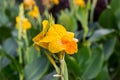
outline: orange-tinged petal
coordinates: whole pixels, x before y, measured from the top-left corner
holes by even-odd
[[[73,54],[77,52],[78,51],[77,47],[77,43],[74,41],[69,41],[63,45],[65,45],[65,50],[67,54]]]
[[[74,33],[72,32],[66,32],[68,33],[61,38],[63,44],[64,43],[65,43],[69,41],[72,41],[74,37]]]
[[[60,40],[55,40],[51,42],[50,41],[48,48],[48,50],[52,53],[57,53],[64,50],[65,49],[64,46]]]

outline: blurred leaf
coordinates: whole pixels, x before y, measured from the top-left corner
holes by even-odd
[[[80,68],[81,75],[83,73],[86,67],[86,64],[91,54],[90,48],[87,46],[83,46],[83,47],[79,49],[78,53],[75,54],[75,56],[77,60],[77,61],[79,64],[79,68],[75,67],[78,69],[77,73],[78,73]],[[75,64],[75,63],[74,62],[74,64]],[[76,64],[76,66],[77,66],[77,65]],[[79,75],[80,74],[78,74],[78,75]]]
[[[45,57],[41,56],[39,59],[39,57],[34,60],[30,63],[26,65],[24,70],[25,74],[25,79],[28,80],[37,80],[41,79],[47,70],[48,68],[49,63],[47,59]]]
[[[8,19],[4,12],[1,11],[0,14],[0,26],[6,24],[8,21]]]
[[[102,69],[101,71],[95,80],[111,80],[109,74],[109,72],[106,64]]]
[[[93,49],[92,50],[92,54],[89,60],[88,61],[87,68],[86,68],[82,77],[86,80],[89,79],[93,79],[94,78],[98,75],[101,70],[103,64],[104,58],[103,52],[102,48],[98,47]]]
[[[102,27],[107,28],[115,28],[117,26],[117,22],[115,21],[117,21],[113,11],[111,10],[113,9],[105,9],[107,10],[103,11],[99,18],[99,22]],[[113,1],[115,0],[111,0]]]
[[[32,38],[36,36],[40,31],[39,29],[32,28],[27,31],[27,32],[29,43],[29,45],[32,45],[33,43]],[[34,27],[34,26],[33,25],[33,27]]]
[[[116,37],[115,37],[113,38],[112,38],[106,41],[103,46],[104,47],[104,51],[105,55],[104,54],[105,58],[104,56],[105,60],[108,60],[109,58],[112,54],[113,53],[116,42]]]
[[[57,76],[56,78],[52,76],[57,73],[54,71],[50,73],[43,77],[41,80],[58,80]]]
[[[40,52],[35,49],[35,47],[31,46],[29,48],[28,46],[26,57],[27,63],[31,63],[34,59],[37,59],[35,58],[40,56]]]
[[[58,23],[62,24],[65,28],[69,31],[75,32],[77,29],[77,23],[75,19],[70,13],[66,11],[65,13],[65,11],[61,11],[61,14],[58,18]]]
[[[106,35],[111,33],[115,31],[111,29],[99,29],[98,31],[97,29],[89,39],[90,42],[92,42],[96,41],[100,39]]]
[[[2,66],[4,67],[7,66],[10,62],[10,58],[7,57],[9,56],[14,57],[16,56],[16,54],[17,44],[13,38],[9,38],[3,42],[2,49],[5,51],[7,51],[2,54],[6,55],[2,58],[2,64],[3,62]],[[6,53],[7,54],[5,54],[5,53]],[[6,56],[6,57],[5,58],[5,56]],[[8,56],[7,56],[7,55],[8,55]]]
[[[119,29],[120,31],[120,7],[119,9],[115,11],[115,15],[117,19],[118,30]]]
[[[120,8],[120,0],[111,0],[110,6],[111,6],[113,11],[115,11]]]
[[[9,54],[14,55],[16,55],[17,45],[17,41],[16,43],[15,39],[11,38],[9,38],[4,41],[2,46],[5,51]]]
[[[2,42],[9,37],[11,37],[11,29],[4,26],[0,27],[0,44]]]
[[[12,63],[11,66],[12,67],[20,73],[21,73],[22,69],[21,70],[21,66],[17,60],[9,54],[5,52],[1,47],[0,49],[0,53],[1,51],[0,55],[1,53],[3,55],[3,59],[0,58],[0,62],[3,62],[1,63],[2,65],[1,64],[0,68],[4,68],[8,63],[3,60],[6,59],[7,59],[8,62],[8,60]],[[7,64],[6,65],[6,63],[7,63]]]
[[[75,59],[76,58],[74,58],[71,56],[66,55],[65,59],[67,64],[68,70],[68,71],[72,71],[72,72],[74,75],[76,79],[79,75],[80,77],[80,67],[78,63]]]

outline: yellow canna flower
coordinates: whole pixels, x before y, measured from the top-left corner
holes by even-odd
[[[29,19],[25,18],[22,20],[22,30],[26,30],[31,28],[31,23],[27,20]],[[20,18],[18,15],[16,18],[16,28],[20,27],[19,26]]]
[[[85,7],[85,1],[83,0],[74,0],[74,3],[83,8]]]
[[[34,6],[33,7],[33,11],[32,9],[29,13],[28,11],[28,15],[29,15],[34,18],[38,18],[40,13],[39,14],[39,9],[36,5]]]
[[[24,2],[23,2],[25,6],[26,9],[28,9],[32,6],[36,4],[34,0],[24,0]]]
[[[52,53],[57,53],[63,51],[64,51],[68,54],[73,54],[77,52],[78,51],[77,46],[77,44],[78,40],[74,38],[74,33],[70,32],[67,32],[65,28],[63,28],[65,27],[59,24],[55,24],[51,26],[50,27],[46,33],[45,36],[43,32],[43,31],[38,34],[38,35],[33,38],[33,42],[37,45],[38,45],[46,49],[47,49]],[[46,24],[43,24],[44,27]],[[45,23],[44,20],[43,23]]]

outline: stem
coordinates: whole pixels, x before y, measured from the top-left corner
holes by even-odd
[[[22,37],[22,20],[24,16],[23,17],[24,12],[23,8],[23,4],[22,3],[19,7],[19,14],[20,20],[18,30],[18,48],[17,52],[18,51],[19,58],[19,62],[22,66],[23,61],[22,58],[22,39],[21,41]],[[19,71],[19,79],[22,80],[23,80],[24,77],[23,72],[22,70],[20,73]]]
[[[94,14],[94,12],[97,2],[97,0],[93,0],[92,7],[91,5],[90,17],[90,24],[94,23],[93,22]]]
[[[68,80],[68,72],[66,64],[64,59],[65,53],[61,52],[63,53],[60,53],[60,64],[61,76],[61,80]]]
[[[54,60],[49,54],[50,53],[45,52],[45,53],[47,57],[54,67],[58,75],[60,74],[60,71]]]
[[[26,30],[25,29],[23,37],[25,41],[26,48],[25,53],[26,62],[29,63],[29,56],[28,52],[29,44],[27,34]]]

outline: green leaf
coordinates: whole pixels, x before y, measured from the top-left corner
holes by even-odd
[[[72,56],[70,56],[66,55],[65,60],[67,64],[68,70],[69,71],[73,73],[76,78],[79,76],[80,76],[80,67],[78,63],[74,57]]]
[[[22,71],[21,66],[17,60],[9,54],[5,52],[1,47],[0,50],[0,54],[4,55],[3,56],[3,58],[0,58],[0,63],[1,61],[2,66],[0,66],[0,68],[6,67],[4,66],[7,65],[9,63],[5,62],[9,60],[10,60],[11,64],[12,62],[11,67],[12,67],[18,71],[20,74]],[[8,60],[5,61],[5,60],[6,58]],[[7,63],[7,64],[6,64],[6,63]]]
[[[108,68],[106,64],[102,69],[101,71],[95,80],[110,80],[110,78]]]
[[[0,28],[0,43],[1,43],[8,38],[11,37],[11,29],[7,27],[3,26],[1,27]]]
[[[75,32],[77,29],[77,24],[75,19],[69,12],[65,11],[61,11],[61,14],[58,18],[58,23],[62,24],[65,28],[69,31]]]
[[[43,56],[42,55],[39,59],[39,57],[34,60],[30,63],[26,65],[24,70],[25,74],[25,79],[28,80],[37,80],[41,79],[47,70],[48,68],[49,63],[47,59]]]
[[[110,6],[111,6],[113,11],[115,11],[120,8],[120,0],[112,0],[110,4]]]
[[[2,47],[2,48],[5,52],[4,55],[5,53],[10,56],[15,57],[16,55],[17,44],[13,38],[9,38],[3,42]],[[3,67],[7,66],[10,62],[9,58],[3,57],[3,66],[2,64]]]
[[[2,46],[5,51],[9,54],[16,55],[17,45],[16,41],[14,40],[16,39],[10,38],[6,39],[3,43],[3,46]]]
[[[82,76],[83,79],[87,80],[88,79],[92,79],[96,77],[99,73],[101,70],[103,64],[104,58],[103,51],[101,47],[97,47],[97,48],[92,49],[92,54],[89,60],[88,61],[87,67]]]
[[[103,11],[99,18],[99,22],[102,27],[107,28],[115,28],[117,25],[117,21],[113,11],[111,10],[113,9],[105,9],[107,10]],[[115,0],[111,0],[113,1]]]
[[[104,50],[105,55],[104,53],[105,58],[104,56],[105,60],[108,60],[112,54],[113,53],[116,42],[116,37],[115,37],[113,38],[112,38],[106,41],[103,46]]]
[[[115,15],[117,20],[118,29],[120,30],[120,7],[119,9],[115,11]]]
[[[7,17],[3,11],[1,11],[0,14],[0,26],[6,24],[8,22],[8,18]]]
[[[111,33],[115,31],[112,29],[99,29],[98,31],[97,29],[89,39],[90,42],[98,41],[99,40],[106,35]]]
[[[78,69],[77,74],[79,71],[80,68],[80,71],[81,75],[84,71],[86,67],[86,64],[91,54],[90,48],[87,46],[83,46],[83,47],[79,49],[78,53],[75,54],[75,56],[79,65],[79,68],[77,68]],[[70,63],[71,63],[71,62],[70,61]],[[77,65],[76,64],[76,66],[77,66]],[[80,74],[78,74],[78,75],[79,75]]]
[[[31,63],[35,58],[40,56],[40,52],[35,49],[35,47],[31,46],[27,48],[26,56],[25,57],[27,58],[25,58],[27,62],[27,63]]]

